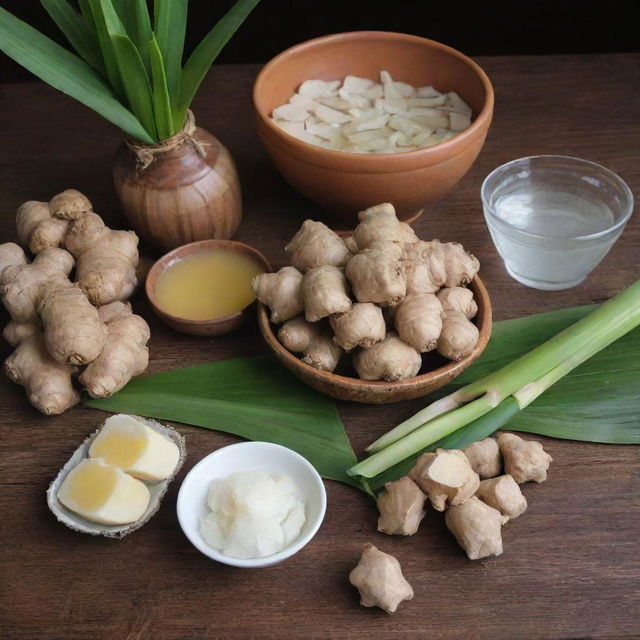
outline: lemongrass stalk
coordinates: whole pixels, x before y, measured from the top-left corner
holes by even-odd
[[[536,380],[582,351],[594,354],[640,323],[640,280],[594,311],[530,352],[495,372],[468,385],[433,403],[369,445],[366,451],[377,452],[397,441],[421,426],[485,394],[493,395],[494,406],[529,383]],[[589,351],[592,344],[595,348],[594,352]]]

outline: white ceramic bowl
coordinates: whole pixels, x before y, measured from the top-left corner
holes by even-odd
[[[221,563],[242,568],[255,568],[275,565],[294,555],[312,539],[323,521],[326,509],[326,493],[322,479],[313,466],[301,455],[283,446],[265,442],[243,442],[218,449],[201,460],[188,472],[180,488],[177,501],[177,512],[179,523],[190,542],[205,555]],[[281,474],[290,476],[305,496],[306,519],[299,536],[293,543],[278,553],[259,559],[242,559],[225,555],[208,545],[200,535],[200,520],[206,512],[206,502],[209,486],[212,480],[225,478],[233,472],[255,470]]]

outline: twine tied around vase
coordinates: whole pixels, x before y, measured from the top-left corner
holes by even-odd
[[[185,143],[191,145],[201,158],[205,159],[207,154],[205,147],[209,144],[197,140],[194,135],[196,129],[195,118],[192,111],[188,110],[184,126],[179,132],[167,139],[151,145],[141,143],[127,136],[125,138],[125,142],[127,146],[134,154],[136,158],[136,171],[141,172],[148,168],[159,154],[168,152],[176,148]]]

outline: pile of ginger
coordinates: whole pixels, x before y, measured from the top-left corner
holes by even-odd
[[[425,504],[428,499],[435,511],[445,512],[445,523],[467,555],[472,560],[501,555],[503,551],[501,530],[504,524],[525,512],[528,503],[519,486],[529,481],[544,482],[552,459],[539,442],[526,440],[512,433],[500,432],[495,438],[489,437],[471,444],[463,450],[439,450],[421,455],[408,475],[393,482],[387,482],[377,501],[379,515],[378,530],[384,534],[409,536],[415,534],[425,514]],[[364,548],[359,564],[351,573],[350,581],[361,592],[361,605],[369,607],[377,606],[390,613],[394,613],[401,602],[413,598],[413,590],[402,574],[399,562],[391,555],[380,551],[368,542]]]
[[[132,377],[143,372],[148,364],[149,327],[141,317],[133,314],[128,300],[137,285],[138,238],[134,232],[109,229],[98,214],[93,212],[91,202],[79,191],[69,189],[53,197],[50,202],[29,201],[19,206],[15,223],[20,244],[9,242],[0,245],[0,298],[11,318],[3,332],[3,338],[16,350],[4,361],[5,372],[11,380],[25,387],[30,402],[44,414],[59,414],[79,402],[80,397],[72,382],[73,376],[83,367],[78,379],[92,397],[106,397],[121,389]],[[34,256],[31,262],[24,248]],[[74,282],[68,277],[74,271]]]
[[[252,282],[252,288],[258,299],[270,308],[272,323],[279,324],[278,339],[289,351],[299,354],[304,362],[318,369],[333,372],[345,352],[353,352],[352,365],[360,379],[394,381],[416,376],[422,365],[422,354],[435,350],[447,359],[456,360],[472,353],[480,334],[471,319],[478,313],[472,290],[465,287],[479,270],[479,262],[459,244],[421,241],[409,225],[398,220],[391,203],[382,203],[357,214],[360,221],[351,238],[344,240],[321,222],[306,220],[285,248],[292,263],[275,273],[257,275]]]

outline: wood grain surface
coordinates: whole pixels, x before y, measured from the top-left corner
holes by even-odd
[[[0,636],[4,639],[112,639],[377,638],[640,638],[640,448],[541,439],[554,460],[547,483],[523,487],[530,509],[504,529],[505,555],[485,561],[469,562],[446,529],[441,515],[430,510],[418,534],[404,540],[376,533],[376,508],[368,498],[349,487],[327,482],[329,511],[318,536],[294,558],[279,566],[255,571],[234,569],[208,560],[192,547],[181,532],[174,511],[180,479],[196,461],[234,438],[207,430],[177,425],[187,440],[188,460],[157,515],[142,529],[121,541],[94,538],[65,529],[46,509],[45,488],[76,447],[99,423],[104,415],[80,406],[57,418],[40,415],[27,402],[21,389],[0,377],[1,494],[0,499]],[[486,231],[479,195],[481,181],[493,167],[516,157],[542,153],[573,155],[600,162],[621,175],[638,195],[640,188],[640,55],[614,55],[480,58],[497,92],[495,118],[482,154],[451,195],[428,210],[414,226],[421,236],[460,241],[482,261],[481,273],[491,295],[496,319],[605,300],[640,277],[640,225],[637,212],[611,253],[582,285],[568,291],[546,292],[525,288],[508,277]],[[38,82],[3,87],[0,125],[1,241],[15,240],[13,217],[18,204],[27,199],[46,199],[65,188],[75,187],[89,194],[97,210],[116,226],[124,224],[111,185],[110,168],[120,134],[100,117]],[[318,209],[294,193],[277,175],[259,145],[254,130],[250,93],[257,66],[219,66],[213,70],[193,106],[198,122],[218,136],[236,158],[243,188],[244,218],[236,239],[252,244],[274,262],[284,261],[283,247],[303,218],[318,216]],[[152,325],[150,372],[264,351],[254,325],[234,335],[208,339],[179,335],[156,321],[142,295],[133,305]],[[417,595],[393,616],[361,608],[347,577],[367,540],[398,557]],[[358,454],[367,443],[424,405],[423,399],[395,405],[368,407],[339,403],[340,412]],[[3,342],[2,358],[10,352]]]

